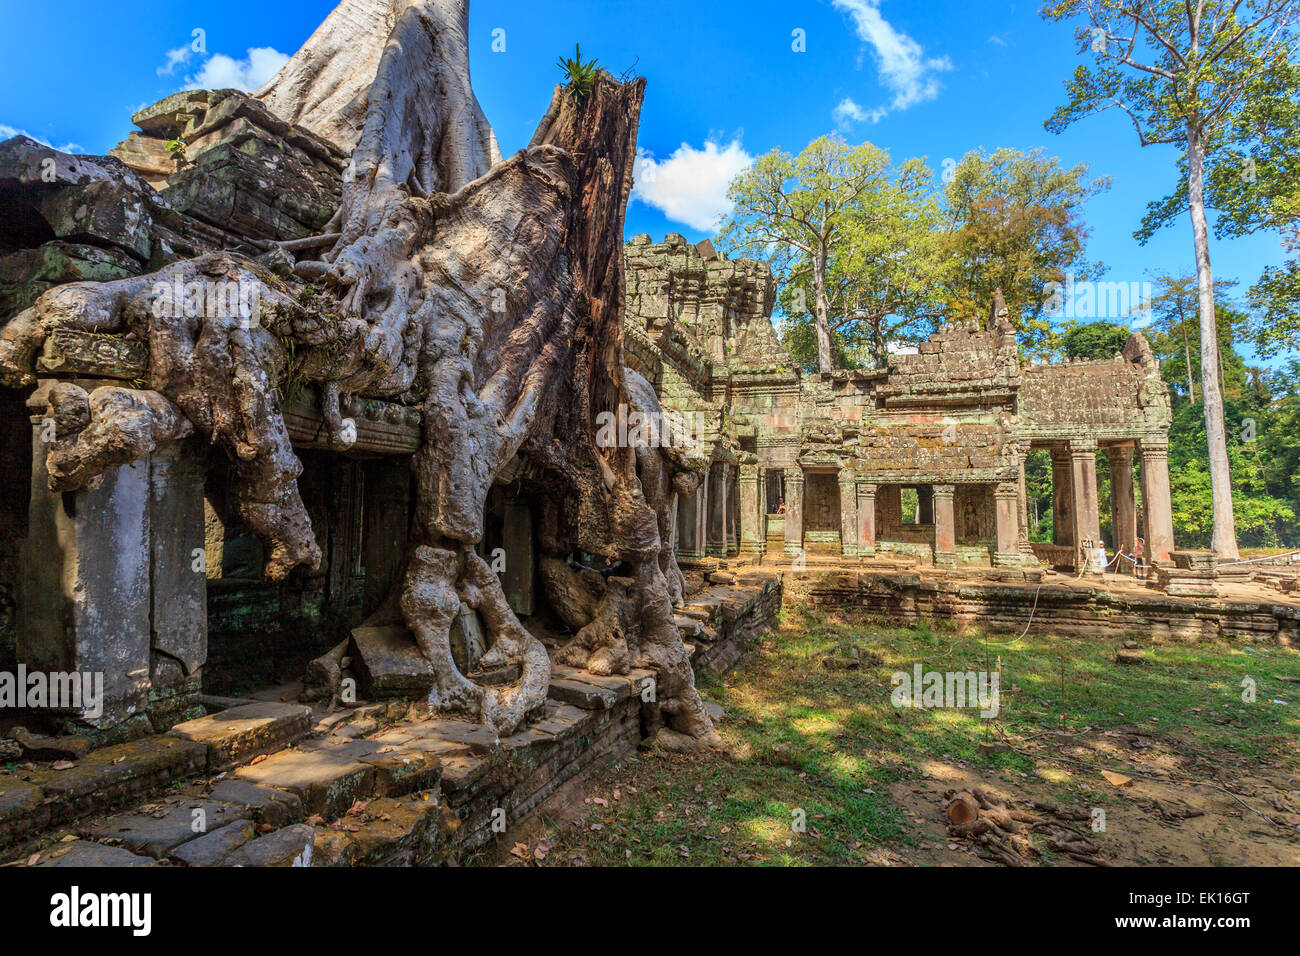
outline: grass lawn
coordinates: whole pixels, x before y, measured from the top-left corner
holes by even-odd
[[[1300,653],[1277,647],[1174,645],[1146,648],[1146,662],[1132,667],[1116,664],[1114,640],[1054,637],[1035,628],[1021,641],[929,628],[889,628],[851,609],[824,609],[806,605],[790,595],[778,625],[733,673],[700,686],[704,697],[726,708],[719,726],[728,752],[688,755],[652,751],[629,758],[594,781],[579,813],[551,823],[541,836],[551,863],[730,865],[795,865],[930,862],[913,854],[934,844],[918,824],[927,814],[907,807],[911,781],[933,781],[946,769],[977,774],[1031,788],[1035,797],[1081,806],[1116,806],[1135,798],[1120,793],[1099,775],[1105,768],[1186,788],[1186,781],[1200,781],[1202,794],[1251,772],[1294,777],[1300,764],[1300,685],[1277,681],[1279,675],[1300,677]],[[1000,671],[1000,716],[982,720],[977,710],[896,708],[891,702],[892,675],[921,663],[925,671]],[[862,649],[864,665],[852,670],[827,669],[822,660],[850,645]],[[1005,740],[1015,749],[981,753],[979,743]],[[1243,679],[1256,681],[1256,702],[1243,702]],[[1261,826],[1253,812],[1233,815],[1246,827]]]

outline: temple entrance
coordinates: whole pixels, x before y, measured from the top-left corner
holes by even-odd
[[[806,477],[806,485],[804,507],[804,548],[809,551],[830,551],[837,554],[841,553],[841,503],[837,473],[808,473]]]

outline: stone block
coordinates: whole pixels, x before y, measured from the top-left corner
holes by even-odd
[[[121,843],[126,849],[162,860],[167,857],[171,851],[182,845],[235,822],[248,819],[251,813],[245,806],[211,800],[202,800],[179,804],[160,816],[144,813],[115,816],[89,834],[99,841],[113,840]]]
[[[433,686],[433,671],[407,628],[403,624],[384,627],[360,627],[351,631],[354,650],[353,667],[357,673],[361,692],[365,698],[375,700],[400,697],[427,698]]]
[[[32,780],[52,802],[53,825],[90,813],[116,808],[134,799],[147,796],[178,780],[183,780],[203,771],[206,765],[207,751],[203,745],[163,735],[103,748],[93,752],[70,769],[37,771]]]
[[[222,866],[279,867],[307,867],[312,865],[315,830],[311,825],[297,824],[250,841],[237,848],[222,861]]]
[[[291,746],[310,732],[312,720],[311,710],[306,706],[268,702],[256,702],[176,725],[169,733],[173,736],[203,744],[207,749],[207,769],[209,773],[216,773],[246,762],[259,755],[273,753]]]
[[[170,853],[171,859],[189,866],[217,866],[235,850],[247,843],[255,837],[256,831],[254,823],[244,820],[231,823],[179,846]]]
[[[302,799],[293,792],[260,785],[243,780],[228,778],[219,782],[209,794],[212,799],[241,805],[249,809],[255,821],[275,827],[280,827],[302,820]]]
[[[147,857],[138,855],[118,847],[112,847],[79,840],[59,847],[46,859],[36,865],[40,867],[59,868],[117,868],[158,866],[157,862]]]
[[[368,798],[374,789],[375,768],[344,755],[336,755],[318,750],[296,750],[279,753],[257,764],[238,769],[232,775],[237,779],[265,786],[287,790],[298,795],[301,800],[304,813],[332,819],[344,813],[356,800]]]
[[[20,841],[41,832],[49,824],[50,808],[43,803],[44,792],[38,787],[12,776],[0,775],[0,846]]]

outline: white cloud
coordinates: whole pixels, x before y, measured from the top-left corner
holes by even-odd
[[[162,76],[173,75],[178,66],[188,64],[194,51],[191,46],[187,45],[166,52],[166,62],[157,68],[157,75]]]
[[[70,142],[60,146],[55,146],[46,138],[6,124],[0,124],[0,142],[19,136],[24,136],[64,153],[74,154],[85,153],[85,149],[78,144]]]
[[[288,60],[289,56],[270,47],[248,48],[246,57],[240,61],[224,54],[214,54],[203,64],[198,73],[188,78],[185,89],[235,89],[247,92],[254,91],[266,83]]]
[[[928,57],[920,44],[891,25],[880,12],[880,0],[832,0],[835,7],[851,16],[857,36],[870,48],[877,65],[881,83],[893,96],[888,105],[865,111],[847,98],[836,107],[836,122],[865,121],[877,122],[890,112],[901,110],[937,98],[942,88],[936,74],[954,69],[947,57]],[[846,103],[856,108],[860,118],[845,110]]]
[[[685,142],[667,159],[659,160],[647,151],[639,149],[634,171],[636,182],[632,197],[661,211],[670,219],[702,232],[713,230],[731,208],[726,196],[728,187],[734,178],[753,164],[755,158],[745,150],[738,136],[725,145],[713,140],[706,141],[701,150]]]
[[[889,111],[882,107],[870,111],[866,110],[850,97],[846,96],[831,112],[836,125],[842,128],[847,128],[854,124],[869,121],[873,123],[878,122]]]

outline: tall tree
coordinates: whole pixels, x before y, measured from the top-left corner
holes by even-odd
[[[855,367],[884,368],[891,346],[914,341],[937,322],[941,311],[934,294],[948,268],[941,229],[942,212],[933,188],[933,175],[922,160],[911,159],[875,179],[847,215],[840,240],[831,247],[825,275],[828,322],[836,361]],[[803,341],[795,327],[815,323],[815,316],[807,304],[815,302],[815,288],[809,268],[796,268],[782,289],[781,304],[791,320],[786,339]]]
[[[735,179],[727,192],[734,209],[719,230],[719,239],[727,249],[770,260],[778,279],[790,283],[806,283],[812,293],[811,307],[816,335],[818,368],[824,372],[835,368],[832,340],[830,271],[836,250],[846,241],[855,219],[864,211],[866,197],[878,189],[888,174],[889,154],[869,144],[850,147],[841,136],[833,135],[815,140],[796,157],[776,148]]]
[[[1064,283],[1069,275],[1080,281],[1100,275],[1104,267],[1086,262],[1085,254],[1088,231],[1080,211],[1085,200],[1110,187],[1107,178],[1090,180],[1086,164],[1064,169],[1057,158],[1045,156],[1041,148],[1027,152],[1001,148],[990,155],[980,151],[969,153],[946,174],[945,197],[953,269],[946,285],[946,304],[953,317],[984,319],[1005,304],[1009,318],[1016,327],[1027,350],[1044,356],[1049,349],[1051,323],[1044,316],[1050,283]]]
[[[1192,223],[1198,280],[1198,300],[1204,368],[1218,368],[1213,278],[1205,204],[1206,161],[1223,142],[1225,134],[1244,106],[1250,86],[1290,62],[1300,6],[1292,0],[1060,0],[1044,5],[1043,15],[1054,22],[1084,18],[1076,32],[1080,54],[1092,54],[1093,66],[1079,66],[1067,84],[1070,100],[1047,121],[1047,128],[1058,133],[1080,119],[1116,107],[1128,116],[1143,146],[1165,144],[1182,149],[1186,162],[1187,209]],[[1223,404],[1216,376],[1209,375],[1202,382],[1214,511],[1213,550],[1222,558],[1238,558]]]

